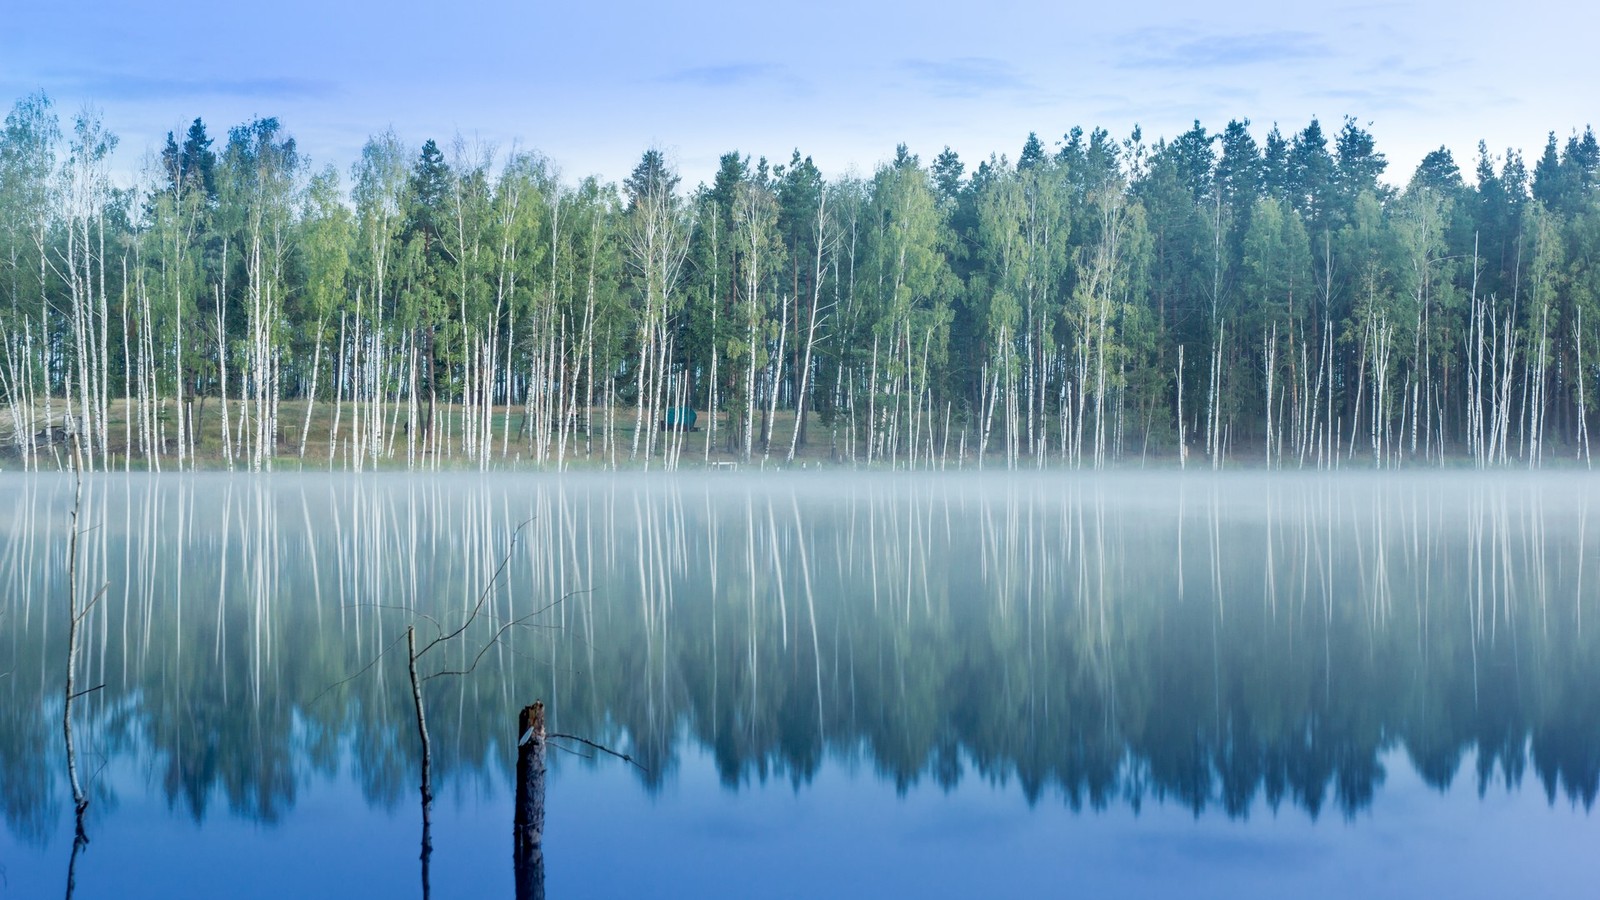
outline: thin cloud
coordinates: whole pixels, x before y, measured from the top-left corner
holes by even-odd
[[[59,73],[44,80],[54,88],[103,100],[145,101],[203,96],[302,100],[327,98],[337,92],[336,86],[328,81],[291,77],[225,78],[172,78],[124,73],[103,72],[87,73]]]
[[[945,60],[909,59],[900,62],[900,69],[930,89],[935,95],[950,98],[969,98],[996,92],[1027,92],[1032,88],[1010,64],[998,59],[986,57],[959,57]]]
[[[1203,70],[1287,63],[1327,58],[1333,51],[1319,35],[1303,31],[1279,31],[1239,34],[1206,34],[1195,29],[1177,28],[1146,28],[1124,33],[1120,41],[1128,50],[1115,65],[1124,69],[1179,70]]]
[[[1460,57],[1443,58],[1420,64],[1409,58],[1398,55],[1389,55],[1375,60],[1366,67],[1356,70],[1356,74],[1366,77],[1404,78],[1420,82],[1426,81],[1433,82],[1453,72],[1471,70],[1470,60]]]
[[[1432,91],[1411,87],[1377,85],[1369,88],[1352,87],[1308,92],[1305,96],[1319,100],[1332,100],[1347,104],[1350,110],[1363,112],[1419,112],[1425,110],[1436,103]]]
[[[1216,84],[1204,88],[1203,92],[1205,96],[1220,100],[1236,101],[1242,103],[1254,103],[1258,101],[1260,96],[1260,91],[1252,87],[1246,87],[1234,85]]]

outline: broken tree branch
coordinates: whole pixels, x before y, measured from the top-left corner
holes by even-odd
[[[574,735],[559,733],[548,734],[550,740],[560,739],[575,741],[628,763],[648,774],[649,770],[641,765],[630,755],[619,752],[593,741]],[[523,741],[528,740],[529,735],[524,735]]]

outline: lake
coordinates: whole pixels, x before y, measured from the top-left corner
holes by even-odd
[[[421,896],[420,748],[403,639],[410,625],[427,651],[418,662],[432,747],[434,794],[428,881],[432,897],[512,896],[512,782],[518,709],[541,698],[552,729],[631,755],[631,765],[571,739],[553,740],[544,859],[549,896],[813,897],[1094,895],[1273,896],[1588,896],[1600,875],[1600,826],[1592,809],[1600,783],[1600,484],[1588,474],[848,476],[798,472],[764,476],[91,476],[83,486],[76,568],[82,614],[72,716],[76,764],[89,803],[78,843],[62,725],[68,646],[70,476],[5,476],[0,489],[0,897]]]

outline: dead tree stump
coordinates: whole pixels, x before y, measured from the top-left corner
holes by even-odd
[[[536,701],[533,705],[522,708],[518,720],[518,731],[514,828],[514,856],[516,876],[516,895],[519,900],[541,900],[544,896],[544,871],[542,855],[542,841],[545,813],[546,739],[545,711],[543,701]]]

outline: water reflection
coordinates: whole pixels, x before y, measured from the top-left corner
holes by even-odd
[[[74,704],[93,818],[115,807],[115,771],[148,773],[171,808],[200,822],[217,810],[270,823],[289,813],[312,775],[347,770],[371,804],[390,809],[414,797],[419,754],[403,645],[405,626],[462,621],[487,589],[487,613],[471,639],[438,648],[438,668],[474,671],[426,683],[436,784],[502,789],[514,760],[514,714],[535,697],[549,700],[551,730],[588,736],[634,755],[650,791],[670,782],[688,743],[708,749],[726,786],[780,779],[803,787],[830,758],[865,765],[902,790],[979,779],[1018,785],[1030,802],[1064,802],[1075,809],[1159,802],[1235,817],[1284,806],[1352,814],[1371,804],[1399,747],[1426,781],[1445,790],[1470,757],[1478,792],[1533,776],[1546,795],[1592,806],[1600,780],[1600,652],[1591,625],[1598,529],[1587,524],[1599,492],[1587,478],[1544,476],[1508,481],[1265,478],[836,480],[437,478],[101,477],[85,483],[82,582],[112,585],[82,634],[81,682],[107,686]],[[39,843],[62,816],[66,796],[58,727],[70,480],[42,477],[0,481],[0,811],[13,835]],[[500,581],[489,583],[514,529],[529,522]],[[548,607],[522,627],[487,645],[496,627]]]

